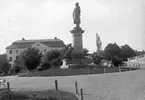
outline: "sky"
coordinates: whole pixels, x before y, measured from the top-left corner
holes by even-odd
[[[102,42],[103,50],[107,45],[109,43],[116,43],[120,46],[126,44],[127,44],[131,47],[136,50],[145,50],[145,1],[143,0],[0,0],[0,54],[5,53],[6,51],[6,47],[10,45],[15,41],[23,38],[28,39],[51,39],[56,37],[64,41],[65,45],[66,44],[72,43],[72,35],[70,32],[75,26],[73,23],[72,13],[76,2],[79,2],[81,9],[81,25],[80,25],[85,32],[83,34],[83,47],[88,49],[91,52],[96,51],[96,33],[98,33]]]

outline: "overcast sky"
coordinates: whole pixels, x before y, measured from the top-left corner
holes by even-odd
[[[72,43],[72,35],[70,31],[75,25],[73,24],[72,13],[76,2],[80,2],[81,12],[81,26],[85,31],[83,35],[83,46],[91,51],[96,51],[96,33],[99,34],[104,48],[108,43],[112,43],[116,42],[119,46],[126,44],[130,45],[134,49],[141,50],[145,50],[145,0],[0,0],[0,54],[6,52],[5,48],[13,42],[22,38],[29,39],[48,39],[56,37],[64,41],[65,44]]]

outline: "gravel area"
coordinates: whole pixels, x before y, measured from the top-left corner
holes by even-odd
[[[130,71],[118,73],[99,74],[95,75],[86,75],[72,76],[52,77],[21,77],[13,76],[5,77],[8,82],[9,80],[11,89],[16,91],[35,90],[39,90],[54,89],[54,81],[57,80],[58,80],[58,86],[60,90],[68,91],[71,92],[75,93],[75,87],[74,82],[77,81],[79,89],[82,88],[83,88],[84,94],[84,100],[145,100],[145,77],[144,79],[145,74],[145,70],[133,70],[135,71]],[[76,95],[79,97],[80,99],[80,95]]]

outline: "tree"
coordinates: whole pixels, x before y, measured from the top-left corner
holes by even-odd
[[[118,66],[123,64],[123,62],[121,58],[117,56],[115,56],[112,58],[112,62],[114,66],[118,67]]]
[[[8,62],[7,55],[5,54],[1,54],[0,57],[0,69],[2,73],[7,74],[9,71],[11,66],[10,65]]]
[[[102,59],[103,59],[101,55],[95,52],[92,54],[92,59],[94,64],[98,64],[99,65],[100,64]]]
[[[22,70],[23,70],[27,69],[25,64],[24,53],[22,51],[21,53],[17,55],[15,60],[14,63],[14,69],[13,69],[15,73],[17,73],[21,71]]]
[[[41,61],[41,59],[43,56],[39,49],[33,48],[28,48],[23,52],[23,56],[24,62],[28,70],[33,70],[37,68]]]
[[[122,63],[122,59],[120,59],[119,54],[121,50],[121,48],[115,43],[113,44],[112,43],[108,44],[105,48],[104,53],[105,51],[105,59],[107,60],[111,60],[115,67],[116,66],[123,64]]]
[[[60,67],[62,63],[61,52],[61,50],[53,49],[55,50],[52,50],[48,51],[44,57],[43,58],[41,64],[40,69],[44,70],[52,67],[52,66],[55,67]]]
[[[56,68],[60,68],[60,67],[62,64],[62,60],[59,58],[55,58],[57,59],[52,59],[52,61],[50,63],[51,67]]]
[[[10,70],[10,64],[7,62],[6,62],[2,64],[1,69],[4,74],[8,74]]]
[[[124,58],[122,59],[127,60],[127,58],[131,57],[136,56],[136,55],[135,51],[128,45],[126,44],[123,46],[121,46],[121,50],[119,54],[121,58]]]
[[[120,47],[115,43],[113,44],[112,43],[109,44],[105,47],[104,51],[106,56],[107,55],[109,59],[106,60],[111,60],[114,56],[119,56],[119,54],[121,50]],[[111,59],[110,58],[111,58]]]
[[[100,53],[102,49],[102,43],[100,39],[100,37],[97,33],[96,35],[96,43],[97,49],[97,53]]]

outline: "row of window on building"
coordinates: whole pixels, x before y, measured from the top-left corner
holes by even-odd
[[[12,54],[14,51],[13,50],[9,50],[9,54]],[[15,52],[17,55],[18,53],[19,55],[19,50],[16,50]],[[43,52],[47,52],[47,49],[44,49]],[[22,53],[22,49],[20,52],[21,53]]]
[[[13,52],[13,50],[9,50],[9,54],[12,54]],[[19,50],[14,51],[16,52],[17,55],[19,52]],[[21,50],[20,53],[22,52]]]

